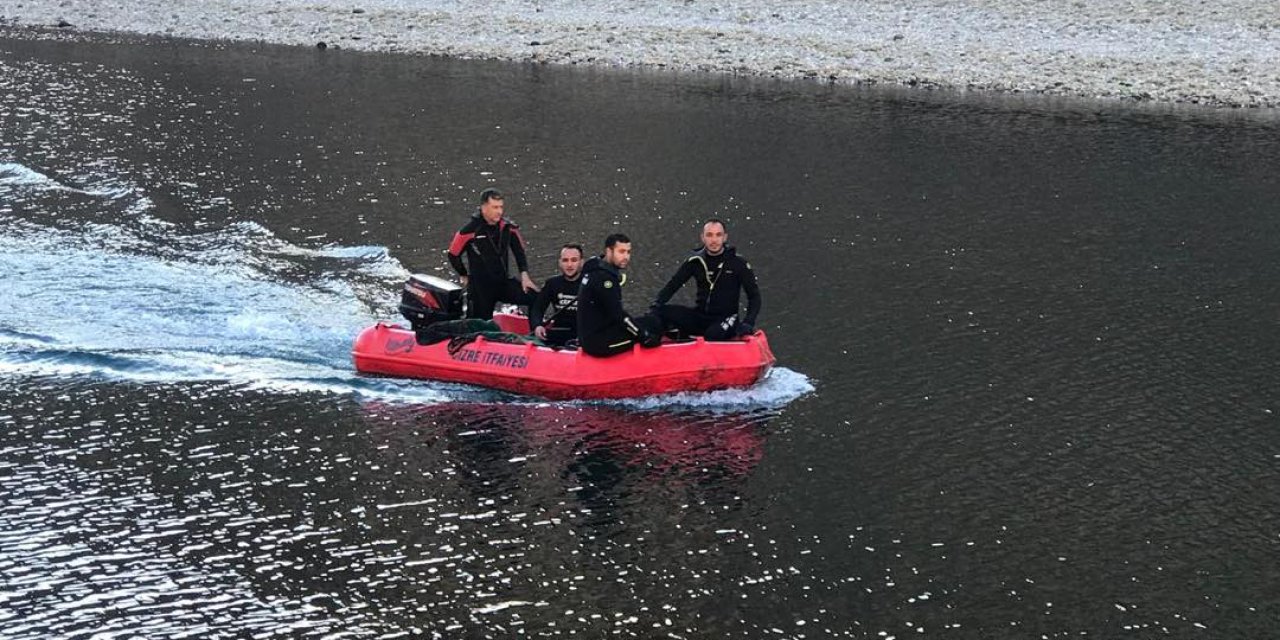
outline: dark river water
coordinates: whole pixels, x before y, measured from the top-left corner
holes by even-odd
[[[1280,117],[1262,114],[921,93],[292,49],[36,40],[0,37],[0,637],[881,638],[1265,638],[1280,628]],[[508,215],[523,225],[537,278],[551,275],[558,245],[626,231],[636,243],[627,303],[640,312],[696,242],[700,219],[718,214],[762,280],[765,328],[780,366],[756,389],[607,403],[549,403],[461,386],[357,377],[349,361],[350,341],[362,326],[395,317],[396,288],[408,272],[448,273],[443,250],[489,184],[506,190]]]

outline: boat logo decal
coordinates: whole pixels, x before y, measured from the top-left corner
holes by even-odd
[[[393,338],[387,340],[385,347],[385,353],[409,353],[412,349],[415,343],[415,338],[411,337],[403,338]]]

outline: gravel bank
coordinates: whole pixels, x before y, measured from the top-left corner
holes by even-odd
[[[0,16],[8,25],[57,26],[86,31],[109,31],[209,39],[248,40],[378,51],[411,52],[569,64],[634,66],[813,79],[846,83],[880,83],[1245,107],[1280,107],[1280,5],[1254,0],[914,0],[910,3],[867,0],[623,0],[587,3],[570,0],[497,0],[485,3],[443,0],[0,0]]]

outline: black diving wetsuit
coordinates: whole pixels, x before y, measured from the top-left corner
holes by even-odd
[[[630,350],[634,344],[641,343],[647,346],[656,346],[656,340],[661,338],[655,330],[657,321],[643,317],[639,323],[627,314],[623,306],[621,289],[626,277],[613,265],[596,256],[589,259],[584,265],[578,297],[577,322],[580,346],[588,354],[598,356],[610,356]]]
[[[516,224],[503,218],[494,225],[488,224],[480,213],[476,213],[454,236],[448,251],[450,264],[459,275],[469,277],[467,289],[469,299],[467,314],[469,318],[490,319],[498,301],[527,306],[533,303],[534,295],[524,292],[519,280],[509,276],[508,251],[515,257],[519,272],[528,272],[528,267],[523,240]],[[467,266],[462,261],[464,252],[467,256]]]
[[[681,266],[657,296],[652,306],[667,328],[674,328],[689,336],[704,336],[709,340],[726,340],[752,332],[761,307],[761,297],[754,273],[747,261],[737,254],[734,247],[726,246],[718,255],[707,254],[705,247],[694,252]],[[694,307],[666,304],[690,278],[694,278],[697,289]],[[748,301],[746,314],[739,319],[740,291],[745,291]]]
[[[578,337],[577,320],[578,296],[583,273],[579,273],[574,279],[569,280],[562,274],[549,278],[543,286],[535,301],[530,307],[529,322],[531,332],[539,326],[546,326],[547,331],[546,343],[561,346],[567,342]]]

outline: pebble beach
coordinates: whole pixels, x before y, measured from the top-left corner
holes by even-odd
[[[580,65],[648,68],[796,79],[843,84],[872,84],[1064,96],[1159,103],[1186,103],[1218,107],[1273,108],[1280,105],[1280,6],[1249,0],[928,0],[908,2],[785,0],[643,0],[582,3],[568,0],[498,0],[484,3],[430,0],[5,0],[0,3],[0,26],[9,31],[31,28],[97,33],[119,33],[230,41],[251,41],[314,47]]]

